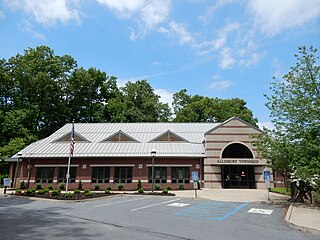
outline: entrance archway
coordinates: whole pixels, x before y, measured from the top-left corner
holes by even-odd
[[[222,183],[222,188],[256,188],[255,182],[254,167],[251,165],[221,165]],[[252,151],[248,147],[243,144],[239,143],[232,143],[226,147],[223,151],[221,155],[223,159],[253,159],[254,157]]]

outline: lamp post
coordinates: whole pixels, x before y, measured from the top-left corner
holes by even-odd
[[[152,162],[152,193],[154,190],[154,159],[156,154],[156,150],[154,149],[151,150]]]

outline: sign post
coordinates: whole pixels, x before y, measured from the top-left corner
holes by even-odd
[[[5,186],[4,190],[4,194],[6,194],[6,191],[7,187],[11,185],[11,179],[9,178],[3,178],[4,188]]]
[[[195,196],[197,199],[197,195],[198,183],[199,177],[198,176],[198,172],[192,172],[192,179],[194,184]]]
[[[263,173],[265,184],[265,185],[267,189],[267,196],[269,202],[270,200],[270,195],[269,197],[270,187],[270,171],[266,170],[263,172]]]

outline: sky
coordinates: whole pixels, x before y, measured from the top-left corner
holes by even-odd
[[[77,61],[79,66],[86,68],[95,67],[117,77],[119,86],[123,86],[128,81],[146,79],[161,97],[161,101],[171,103],[173,94],[185,88],[188,94],[224,98],[242,98],[247,102],[247,106],[258,119],[260,126],[272,127],[269,110],[265,107],[266,99],[263,94],[271,95],[269,88],[274,76],[279,79],[297,63],[294,54],[298,53],[298,46],[314,46],[319,48],[320,16],[320,0],[174,0],[0,0],[0,58],[7,59],[18,54],[23,54],[24,49],[45,45],[53,49],[56,55],[72,55]]]

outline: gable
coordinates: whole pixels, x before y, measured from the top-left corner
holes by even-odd
[[[126,134],[120,130],[116,133],[101,141],[102,142],[138,142],[138,141],[127,134]]]
[[[66,134],[56,140],[52,141],[56,143],[60,142],[64,143],[67,142],[71,142],[71,132],[70,132]],[[79,134],[75,132],[74,136],[75,140],[75,142],[84,142],[89,143],[90,141],[84,137]]]
[[[174,133],[169,130],[164,133],[158,136],[149,142],[188,142],[187,140],[178,135]]]

